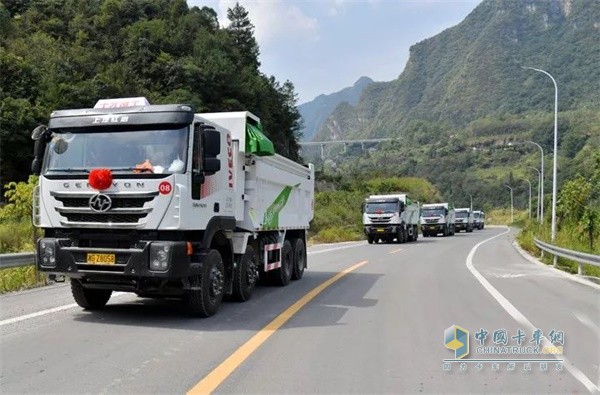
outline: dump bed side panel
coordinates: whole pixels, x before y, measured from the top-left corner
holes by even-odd
[[[243,221],[238,222],[238,227],[249,230],[298,229],[307,229],[313,217],[314,179],[314,166],[306,167],[279,155],[259,157],[261,156],[250,155],[246,157],[244,201],[245,205]]]

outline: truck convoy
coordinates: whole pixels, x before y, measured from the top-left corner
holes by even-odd
[[[113,291],[133,292],[143,297],[172,297],[184,300],[190,313],[206,317],[217,313],[225,294],[243,302],[251,297],[259,278],[283,286],[302,277],[307,264],[306,240],[309,223],[313,217],[314,169],[312,164],[304,166],[276,154],[271,143],[263,133],[259,118],[248,112],[196,113],[190,105],[150,105],[144,97],[114,100],[100,100],[94,108],[54,111],[47,126],[38,126],[32,133],[35,144],[32,171],[41,176],[34,194],[34,224],[44,230],[44,236],[37,241],[36,261],[38,269],[52,277],[63,276],[69,278],[74,299],[83,308],[91,310],[104,308]]]
[[[418,237],[419,215],[420,210],[418,202],[414,202],[404,193],[396,193],[398,194],[380,195],[372,195],[365,199],[363,206],[363,228],[369,244],[380,241],[387,242],[391,242],[395,240],[399,243],[404,243],[408,241],[416,241]]]
[[[470,208],[458,208],[455,210],[456,218],[456,231],[460,232],[462,229],[466,232],[473,232],[474,226],[474,221],[473,214]]]
[[[436,236],[440,233],[442,233],[444,237],[455,234],[455,211],[451,204],[447,203],[437,203],[435,204],[423,204],[421,215],[421,226],[424,237]]]

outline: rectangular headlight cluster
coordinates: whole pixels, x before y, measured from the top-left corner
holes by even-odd
[[[56,261],[55,244],[54,240],[41,239],[39,243],[39,250],[38,248],[40,261],[41,266],[46,267],[56,267]]]
[[[168,270],[169,268],[171,258],[171,254],[173,247],[167,244],[163,244],[153,243],[150,249],[150,259],[149,266],[150,270],[155,271],[159,271],[163,272]]]

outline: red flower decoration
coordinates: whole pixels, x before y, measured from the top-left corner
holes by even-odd
[[[94,169],[90,171],[88,181],[91,187],[98,190],[103,190],[109,188],[112,184],[113,179],[111,169]]]

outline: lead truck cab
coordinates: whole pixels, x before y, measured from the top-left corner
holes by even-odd
[[[65,276],[70,279],[73,296],[79,305],[90,310],[103,308],[114,290],[132,292],[145,297],[174,297],[183,299],[192,313],[203,316],[215,315],[226,293],[241,301],[250,299],[259,277],[281,286],[301,278],[306,266],[306,233],[313,215],[314,169],[312,165],[304,166],[274,153],[273,145],[263,133],[259,118],[248,112],[232,112],[196,114],[190,105],[150,105],[144,97],[101,101],[92,109],[61,110],[52,112],[48,125],[36,128],[31,136],[35,140],[33,172],[41,177],[34,194],[34,224],[43,229],[44,235],[37,243],[37,267],[52,278]]]

